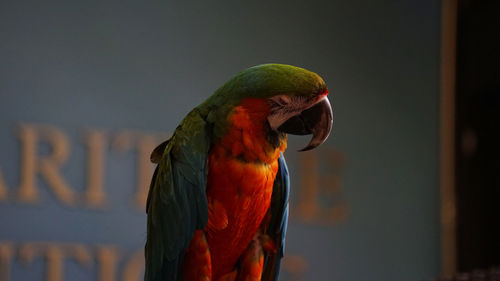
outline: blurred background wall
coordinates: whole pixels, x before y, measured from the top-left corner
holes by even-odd
[[[309,139],[292,137],[286,154],[292,178],[292,217],[288,231],[286,259],[281,280],[337,280],[352,281],[385,280],[419,280],[440,275],[439,186],[438,182],[440,1],[356,1],[259,1],[245,2],[223,1],[187,2],[173,1],[112,3],[103,1],[0,2],[0,280],[60,281],[64,280],[133,281],[142,280],[145,233],[145,198],[153,166],[148,161],[150,151],[170,134],[187,112],[201,102],[235,73],[257,64],[275,62],[301,66],[321,74],[329,86],[335,116],[333,134],[319,150],[300,154],[296,152]]]

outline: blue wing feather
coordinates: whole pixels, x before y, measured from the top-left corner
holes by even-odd
[[[277,245],[277,253],[266,256],[263,274],[262,277],[262,281],[277,281],[279,273],[281,261],[284,255],[285,245],[285,239],[288,221],[289,192],[290,186],[288,169],[283,155],[282,153],[278,161],[279,161],[279,168],[274,182],[273,191],[269,212],[271,212],[271,219],[267,228],[266,234],[273,238]]]
[[[206,193],[207,157],[210,146],[206,123],[195,108],[181,123],[169,141],[165,143],[161,153],[161,157],[151,157],[158,160],[158,165],[153,176],[148,196],[147,205],[148,220],[147,225],[147,240],[145,249],[146,267],[144,281],[182,280],[180,269],[185,250],[188,246],[196,229],[203,229],[208,222],[208,211]]]

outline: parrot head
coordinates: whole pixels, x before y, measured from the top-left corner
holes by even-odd
[[[202,106],[209,107],[230,108],[239,104],[246,99],[252,99],[265,100],[268,107],[267,123],[272,132],[277,133],[299,135],[307,135],[312,134],[312,138],[308,145],[299,151],[310,150],[322,144],[328,137],[332,128],[333,118],[332,108],[327,97],[328,89],[322,78],[317,74],[302,68],[280,64],[264,64],[249,68],[239,73],[228,81],[211,96]]]

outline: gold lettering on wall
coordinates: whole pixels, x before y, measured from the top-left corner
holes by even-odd
[[[84,266],[88,267],[91,265],[92,261],[92,256],[90,252],[84,245],[78,244],[64,244],[65,246],[65,250],[80,264]]]
[[[336,202],[330,203],[334,206],[330,208],[326,208],[323,217],[323,221],[329,224],[333,224],[341,222],[348,218],[349,210],[346,200],[342,195],[343,177],[343,170],[346,164],[346,159],[343,153],[337,149],[325,148],[326,152],[326,157],[323,157],[324,163],[326,168],[320,179],[320,183],[324,196],[328,198],[335,198]]]
[[[342,186],[341,175],[342,169],[345,164],[345,157],[337,150],[324,148],[319,152],[313,151],[306,153],[300,154],[299,163],[300,178],[299,185],[299,201],[294,215],[299,219],[305,222],[311,223],[332,224],[338,223],[346,219],[348,212],[348,208],[346,203],[341,196]],[[324,165],[325,169],[321,169]]]
[[[11,272],[10,274],[12,260],[14,252],[13,244],[12,243],[8,243],[0,242],[0,280],[5,281],[9,281],[12,279],[10,278]]]
[[[118,250],[112,246],[100,246],[97,250],[97,258],[100,267],[99,272],[99,281],[115,281],[116,279],[117,264],[119,256]]]
[[[299,185],[300,189],[299,194],[300,201],[297,207],[299,211],[299,216],[302,220],[307,221],[314,221],[319,212],[319,207],[317,203],[319,181],[318,176],[318,159],[317,154],[313,152],[304,153],[299,161],[300,165],[300,176],[301,174]]]
[[[149,134],[130,131],[122,131],[113,138],[112,147],[119,151],[123,152],[133,148],[136,148],[137,157],[136,161],[137,165],[137,169],[136,190],[134,196],[134,204],[138,209],[143,210],[145,207],[149,186],[155,165],[152,164],[150,160],[150,156],[153,149],[164,140],[168,138],[166,135],[154,134]]]
[[[6,200],[7,198],[7,193],[8,189],[7,188],[2,174],[1,167],[0,168],[0,201]]]
[[[59,129],[49,125],[29,124],[20,124],[17,129],[17,134],[20,141],[21,166],[19,187],[17,193],[19,201],[23,203],[34,204],[39,203],[41,199],[39,194],[38,177],[43,179],[54,196],[61,202],[68,206],[77,207],[83,204],[91,208],[101,208],[105,206],[108,198],[105,187],[105,169],[108,145],[111,140],[111,147],[121,152],[133,149],[136,156],[136,186],[133,198],[134,205],[142,210],[145,206],[149,184],[154,168],[149,159],[151,151],[163,140],[167,138],[166,134],[145,133],[126,130],[120,131],[113,137],[109,137],[104,131],[96,129],[90,129],[86,131],[84,139],[86,158],[86,182],[84,191],[81,195],[75,191],[65,179],[62,174],[61,169],[68,159],[70,152],[70,144],[67,136]],[[9,191],[0,169],[0,202],[8,199]]]
[[[141,249],[140,250],[134,253],[128,261],[125,266],[125,269],[123,273],[123,277],[122,280],[125,281],[139,281],[143,280],[143,273],[145,265],[144,255],[144,251],[145,250]]]
[[[46,181],[49,187],[58,199],[66,205],[74,205],[75,201],[75,194],[64,179],[59,172],[60,166],[66,162],[69,154],[69,143],[66,135],[56,128],[48,125],[20,125],[18,129],[18,135],[21,142],[21,179],[19,189],[19,199],[23,202],[34,203],[40,201],[36,183],[36,176],[38,172]],[[44,157],[39,156],[37,152],[37,146],[39,138],[45,141],[50,145],[51,150],[51,154]]]
[[[22,245],[19,250],[19,256],[26,267],[31,263],[32,263],[35,257],[44,257],[46,262],[45,267],[45,281],[63,281],[64,279],[63,272],[64,274],[64,262],[67,256],[74,258],[81,265],[87,266],[91,265],[92,257],[89,251],[81,244],[61,243],[52,243],[35,242],[31,243],[27,243]]]
[[[88,130],[85,136],[85,141],[87,148],[87,164],[86,162],[87,186],[85,192],[86,203],[91,207],[101,207],[105,205],[106,201],[106,194],[104,188],[104,174],[105,160],[106,136],[103,132],[96,130]]]
[[[36,247],[34,243],[28,243],[19,248],[19,256],[21,260],[24,264],[26,266],[30,264],[33,260],[35,256],[36,255],[37,255],[38,248]]]
[[[47,247],[41,243],[29,243],[21,246],[19,253],[20,257],[26,266],[32,262],[35,257],[42,255],[45,249],[46,266],[45,270],[46,274],[46,281],[62,281],[63,267],[63,262],[64,256],[60,247],[53,245]]]
[[[140,137],[137,143],[138,158],[137,161],[137,182],[136,191],[134,197],[135,204],[138,208],[143,209],[145,208],[149,187],[152,175],[153,174],[155,165],[151,164],[150,157],[152,151],[159,143],[155,137],[147,135]]]
[[[63,281],[63,276],[64,256],[63,249],[58,245],[49,245],[46,250],[46,259],[47,263],[46,268],[46,281]]]
[[[72,276],[64,275],[65,270],[64,266],[68,259],[73,259],[80,265],[89,270],[97,271],[97,280],[102,281],[117,281],[120,273],[120,280],[125,281],[142,281],[144,272],[144,250],[142,247],[134,252],[129,256],[122,257],[116,245],[101,245],[94,247],[77,243],[32,242],[27,242],[18,244],[8,241],[0,241],[0,281],[9,281],[16,278],[11,278],[11,268],[16,258],[25,266],[27,270],[31,270],[30,265],[34,260],[39,258],[44,260],[44,265],[43,272],[39,272],[45,274],[44,281],[59,281],[72,280]],[[93,266],[97,263],[98,266]]]
[[[21,143],[21,180],[19,190],[19,194],[21,201],[28,202],[38,202],[38,194],[37,190],[35,186],[36,164],[35,165],[36,159],[35,158],[37,137],[35,132],[33,128],[28,126],[23,125],[19,127],[18,135],[20,139]]]
[[[302,257],[297,255],[289,254],[288,254],[284,256],[282,267],[287,273],[287,280],[290,281],[299,281],[304,280],[304,276],[307,271],[308,271],[309,265],[308,261]]]

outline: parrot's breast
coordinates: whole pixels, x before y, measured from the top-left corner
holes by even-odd
[[[209,207],[209,220],[205,230],[212,259],[213,280],[217,281],[220,277],[232,271],[240,257],[257,233],[270,205],[274,181],[278,168],[278,159],[281,153],[286,147],[286,138],[281,139],[279,147],[275,147],[266,140],[267,134],[265,124],[268,111],[267,104],[261,104],[259,100],[251,100],[249,105],[245,104],[234,109],[233,114],[229,117],[231,126],[226,135],[219,140],[212,148],[209,157],[209,168],[207,188],[207,196]]]

